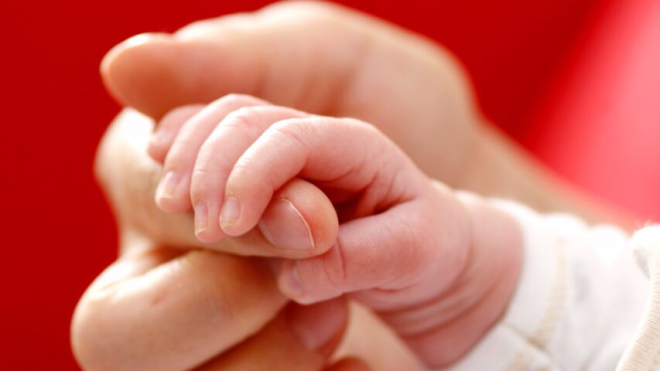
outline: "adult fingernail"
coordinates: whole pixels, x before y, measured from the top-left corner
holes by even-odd
[[[311,230],[308,223],[300,212],[293,203],[285,199],[279,199],[266,210],[259,224],[260,229],[265,238],[271,243],[276,246],[283,249],[304,250],[309,250],[314,249],[315,245]]]
[[[302,306],[295,304],[290,305],[286,311],[286,320],[293,334],[303,346],[311,350],[318,350],[337,340],[343,331],[347,321],[347,310],[345,301],[342,298],[308,306]]]
[[[221,214],[220,223],[223,229],[237,222],[240,216],[241,208],[238,198],[231,196],[226,198],[223,206]]]
[[[171,172],[167,172],[159,184],[157,188],[156,195],[157,200],[168,199],[172,199],[180,180],[179,177],[176,173],[169,171]]]

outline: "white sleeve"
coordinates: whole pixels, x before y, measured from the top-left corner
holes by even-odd
[[[500,370],[558,370],[610,371],[615,369],[630,342],[643,315],[649,293],[649,282],[639,267],[629,246],[629,236],[619,229],[611,226],[589,227],[577,218],[566,215],[540,215],[515,203],[504,201],[492,201],[496,206],[511,215],[518,221],[524,236],[524,257],[519,284],[504,317],[464,359],[450,369],[451,371]]]

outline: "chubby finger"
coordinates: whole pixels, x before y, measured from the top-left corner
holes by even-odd
[[[328,250],[334,243],[337,237],[338,229],[338,218],[332,204],[323,192],[312,184],[301,179],[295,178],[277,191],[263,215],[259,223],[259,229],[268,241],[281,250],[297,250],[308,251],[315,256]]]
[[[470,250],[469,239],[464,236],[470,232],[467,224],[462,224],[451,204],[433,205],[446,214],[444,218],[429,213],[429,202],[426,198],[412,201],[397,205],[380,214],[357,219],[341,224],[336,244],[327,252],[320,256],[296,261],[288,260],[281,267],[278,278],[279,287],[285,295],[300,303],[312,303],[343,295],[348,293],[380,314],[426,363],[432,366],[446,365],[446,361],[453,360],[464,352],[469,342],[450,340],[459,331],[465,331],[461,336],[461,340],[468,338],[472,340],[483,334],[475,325],[475,332],[466,331],[466,323],[482,323],[470,315],[463,317],[461,313],[488,313],[477,305],[479,297],[469,296],[470,292],[447,293],[464,270]],[[453,226],[446,233],[438,226]],[[446,300],[454,295],[465,300]],[[443,340],[442,346],[437,347],[432,344],[440,344],[439,339]],[[460,326],[446,326],[455,322]]]
[[[128,226],[162,245],[186,248],[200,248],[246,256],[263,256],[289,258],[298,258],[309,257],[324,251],[319,249],[329,246],[327,240],[335,240],[331,235],[315,234],[316,222],[324,226],[336,223],[336,215],[323,213],[315,214],[315,210],[332,210],[333,206],[323,194],[313,185],[304,181],[287,184],[279,192],[285,192],[285,198],[295,204],[302,215],[309,216],[307,221],[316,240],[316,249],[281,249],[269,242],[257,228],[245,235],[212,243],[204,243],[195,238],[193,216],[189,214],[172,215],[160,211],[152,200],[155,190],[162,173],[162,168],[146,155],[146,147],[154,125],[152,120],[132,110],[126,110],[112,124],[99,149],[96,161],[96,173],[103,190],[111,203],[119,224]],[[327,222],[313,217],[327,215],[333,217]],[[291,186],[294,191],[286,193],[286,189]]]
[[[274,123],[281,120],[307,116],[303,113],[292,109],[267,105],[255,106],[243,106],[226,115],[207,137],[199,149],[191,147],[190,140],[182,139],[181,152],[194,150],[199,152],[194,164],[187,163],[177,167],[191,166],[195,168],[186,171],[192,173],[190,196],[195,212],[196,235],[202,242],[214,242],[223,237],[223,233],[220,227],[220,211],[224,201],[225,185],[230,172],[239,158],[262,134],[269,127]],[[172,156],[172,162],[180,161]]]
[[[175,108],[162,118],[156,127],[154,132],[150,139],[147,151],[150,157],[155,161],[162,164],[175,138],[181,128],[189,119],[200,111],[204,107],[201,105],[189,105]]]
[[[280,288],[287,296],[300,303],[311,303],[324,300],[347,293],[370,289],[378,289],[387,295],[391,302],[396,302],[395,296],[418,283],[419,278],[427,276],[430,268],[447,271],[448,277],[454,270],[462,268],[460,264],[464,254],[453,254],[455,250],[441,249],[442,245],[453,246],[450,235],[446,241],[426,240],[421,236],[432,227],[431,216],[424,209],[422,199],[400,204],[380,214],[353,220],[340,225],[338,239],[329,251],[320,256],[299,261],[287,261],[283,264],[278,280]],[[407,292],[405,299],[406,306],[421,301],[429,292],[413,293]],[[446,287],[442,282],[434,282],[433,286],[440,290]],[[370,301],[369,305],[377,304]]]
[[[242,107],[269,104],[254,97],[239,95],[228,95],[213,102],[200,111],[184,123],[173,142],[165,160],[163,168],[163,177],[157,189],[155,201],[160,209],[167,212],[176,213],[188,211],[191,206],[190,189],[192,170],[199,151],[206,139],[219,123],[230,113]]]
[[[117,369],[178,371],[195,367],[239,343],[256,333],[278,313],[287,301],[277,291],[270,270],[255,260],[205,251],[193,251],[178,255],[172,250],[153,250],[146,253],[127,254],[103,273],[84,295],[75,312],[72,327],[72,341],[76,358],[85,369]]]
[[[334,246],[323,255],[298,261],[288,261],[283,264],[278,280],[280,288],[288,296],[301,303],[310,303],[344,294],[368,289],[367,294],[359,293],[361,301],[377,311],[390,311],[419,305],[445,292],[463,271],[471,248],[472,223],[463,204],[456,199],[451,191],[446,189],[438,190],[431,188],[429,192],[424,192],[422,196],[396,205],[378,214],[352,220],[340,225],[338,239]],[[430,185],[429,181],[423,180],[424,184]]]
[[[279,285],[283,292],[298,302],[309,303],[350,292],[352,297],[369,306],[402,338],[427,366],[444,367],[455,362],[473,347],[501,317],[514,291],[519,273],[521,237],[514,221],[502,212],[475,197],[457,197],[446,188],[437,186],[432,196],[399,205],[379,215],[355,220],[341,225],[337,244],[323,256],[297,261],[288,261],[280,268]]]
[[[311,180],[325,188],[336,189],[360,195],[354,217],[367,215],[396,203],[412,199],[420,190],[420,180],[423,176],[400,150],[386,137],[371,125],[356,120],[319,117],[309,117],[300,119],[290,119],[278,122],[265,131],[235,164],[227,181],[221,220],[222,230],[229,235],[240,235],[252,229],[257,223],[275,191],[290,179],[297,176]]]
[[[195,371],[231,371],[258,370],[287,371],[291,370],[310,371],[321,371],[324,365],[340,341],[347,323],[347,307],[344,299],[339,299],[308,306],[290,305],[277,317],[266,326],[262,331],[236,347],[201,366]]]

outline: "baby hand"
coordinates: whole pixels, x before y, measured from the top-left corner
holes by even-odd
[[[156,191],[156,204],[164,211],[172,213],[188,212],[195,205],[195,234],[201,242],[216,242],[225,235],[220,227],[219,217],[225,183],[218,176],[219,169],[231,170],[239,156],[256,138],[265,127],[260,128],[249,122],[242,115],[251,115],[251,110],[265,112],[274,111],[274,107],[266,102],[249,96],[229,95],[205,107],[200,105],[184,106],[172,111],[161,120],[148,148],[152,158],[164,165],[163,177]],[[223,246],[226,251],[249,255],[274,255],[292,257],[306,257],[320,254],[330,248],[336,239],[338,224],[334,208],[324,193],[316,187],[301,179],[293,179],[277,190],[262,216],[260,227],[241,238],[264,238],[261,231],[267,235],[269,242],[279,251],[240,249],[240,243],[236,246]],[[257,246],[269,246],[261,242]],[[247,127],[239,127],[246,122]]]
[[[163,158],[166,152],[165,173],[157,199],[158,206],[167,211],[184,211],[194,204],[197,236],[210,242],[225,235],[239,236],[253,229],[271,212],[289,216],[280,225],[297,224],[292,230],[304,230],[308,234],[297,239],[298,248],[315,248],[316,233],[332,232],[334,219],[325,215],[314,223],[307,221],[314,213],[296,213],[300,205],[278,204],[278,190],[296,178],[302,178],[315,184],[335,206],[340,224],[336,240],[325,253],[311,258],[284,261],[278,276],[279,286],[286,295],[301,303],[312,303],[348,294],[379,313],[429,366],[442,366],[455,361],[475,344],[503,313],[515,286],[519,269],[521,242],[515,223],[472,195],[458,195],[428,179],[397,146],[373,126],[354,119],[323,117],[269,104],[250,97],[222,98],[203,109],[189,107],[173,112],[162,122],[150,151],[155,158]],[[268,237],[272,232],[262,226],[262,232]]]

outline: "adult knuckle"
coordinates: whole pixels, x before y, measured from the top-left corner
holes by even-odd
[[[341,7],[329,2],[321,1],[310,1],[298,0],[279,3],[274,4],[263,9],[266,13],[273,13],[279,16],[290,16],[302,23],[312,25],[316,27],[331,23],[335,23],[343,11]]]
[[[240,257],[219,254],[208,251],[196,251],[188,254],[184,263],[192,270],[208,272],[201,291],[205,295],[200,295],[199,310],[210,323],[226,322],[243,318],[247,310],[250,310],[249,305],[255,298],[245,295],[247,289],[267,293],[273,284],[272,277],[266,271],[261,269],[258,265],[248,264]],[[214,269],[219,266],[223,266],[222,270]]]
[[[212,261],[219,259],[208,252],[196,252],[188,254],[184,263],[194,270],[214,272],[206,278],[205,287],[212,289],[205,290],[206,294],[198,304],[200,305],[199,309],[200,313],[204,313],[210,322],[221,321],[230,318],[235,318],[238,314],[236,301],[237,297],[232,289],[231,280],[228,281],[223,274],[228,272],[215,272],[203,266],[206,264],[216,263]]]
[[[239,106],[248,104],[253,103],[256,99],[248,95],[235,93],[231,93],[224,96],[218,100],[218,105],[235,106]]]
[[[358,119],[350,118],[344,118],[343,123],[353,130],[365,133],[371,135],[383,136],[383,133],[375,126],[366,122],[362,121]]]

